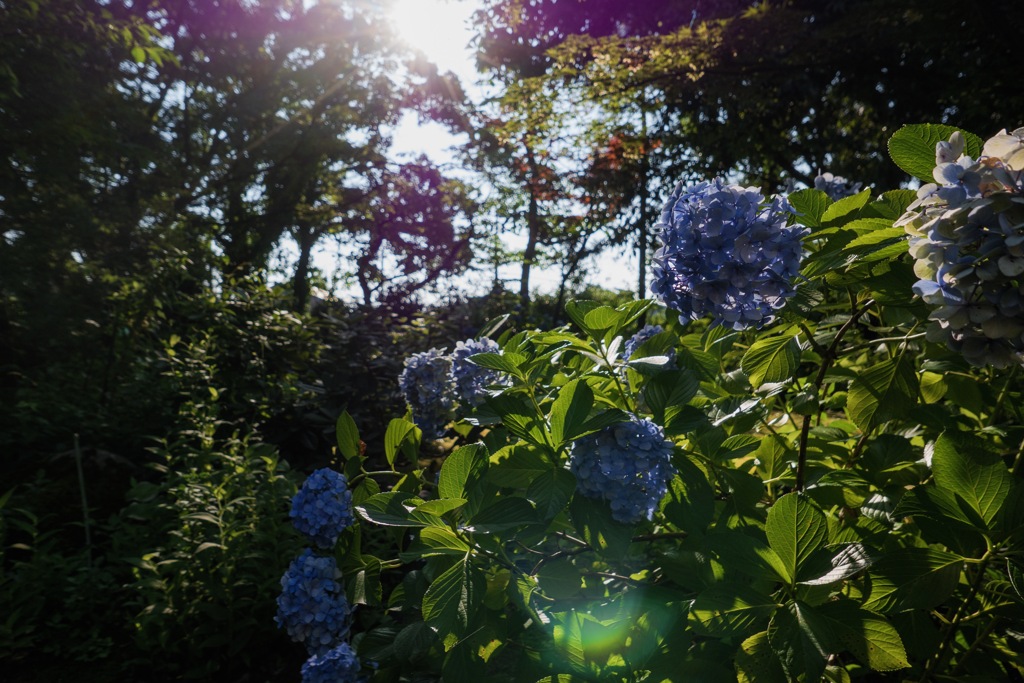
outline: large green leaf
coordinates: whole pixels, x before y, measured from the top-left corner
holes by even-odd
[[[811,607],[800,601],[795,601],[776,611],[773,616],[767,631],[769,642],[790,680],[819,681],[825,668],[827,658],[832,650],[832,644],[835,639],[828,622]]]
[[[664,424],[670,420],[672,416],[678,413],[696,395],[699,388],[699,381],[693,372],[677,370],[662,372],[652,378],[644,387],[644,397],[657,423]]]
[[[855,195],[842,198],[827,207],[821,218],[821,223],[824,225],[841,222],[840,219],[856,212],[865,206],[870,199],[871,195],[870,187]]]
[[[510,529],[536,524],[542,521],[532,502],[519,496],[506,496],[489,505],[468,520],[467,527],[470,531],[478,533],[494,533]]]
[[[935,441],[932,467],[936,485],[966,502],[970,507],[984,522],[989,529],[1010,493],[1013,482],[1012,477],[1003,463],[998,457],[979,448],[970,449],[958,448],[947,434],[943,434]]]
[[[804,585],[826,585],[843,580],[871,567],[878,558],[876,554],[860,543],[851,543],[841,547],[831,559],[831,568],[822,574],[799,582]]]
[[[691,605],[689,616],[690,623],[695,632],[701,635],[720,637],[746,636],[756,632],[765,626],[778,606],[772,598],[745,584],[723,582],[699,594]]]
[[[738,573],[754,579],[772,581],[788,581],[787,567],[775,552],[763,541],[739,531],[726,531],[709,534],[704,540],[703,549],[722,564],[728,576]]]
[[[609,505],[606,501],[590,499],[580,495],[575,495],[570,505],[570,512],[574,526],[591,547],[610,558],[620,558],[625,555],[632,540],[633,527],[613,520]]]
[[[507,373],[521,379],[523,374],[519,366],[526,362],[526,358],[520,354],[512,353],[499,354],[497,353],[479,353],[468,357],[471,362],[482,367]]]
[[[580,432],[593,406],[594,399],[593,392],[585,381],[579,380],[573,380],[559,389],[557,397],[552,405],[549,418],[552,437],[556,447],[576,437]]]
[[[809,188],[789,194],[787,198],[796,212],[798,224],[813,228],[819,226],[823,215],[832,202],[826,193],[820,190]]]
[[[964,136],[965,140],[964,154],[976,159],[981,153],[984,143],[982,139],[975,135],[954,127],[940,124],[915,124],[904,126],[894,133],[888,144],[889,153],[893,160],[902,170],[926,183],[935,182],[932,173],[935,166],[935,149],[938,142],[947,141],[952,133],[959,130]]]
[[[464,556],[470,552],[470,546],[450,529],[434,526],[422,529],[419,538],[405,551],[398,555],[403,562],[412,562],[420,558],[444,555]]]
[[[697,535],[704,534],[714,518],[715,506],[714,491],[703,471],[685,456],[677,461],[677,473],[670,483],[668,492],[661,504],[661,510],[667,520],[679,528],[689,533]]]
[[[537,477],[529,486],[526,492],[526,497],[533,502],[541,519],[546,521],[554,518],[564,509],[571,498],[576,487],[576,479],[568,470],[561,468],[553,468]]]
[[[869,572],[871,590],[863,606],[866,610],[891,613],[912,609],[930,609],[944,602],[953,592],[959,579],[964,560],[960,556],[926,547],[909,547],[892,551],[874,565]]]
[[[786,683],[792,679],[787,677],[773,651],[766,630],[747,638],[741,645],[735,656],[735,663],[737,678],[737,683]]]
[[[446,651],[451,649],[462,635],[467,633],[473,616],[486,592],[486,580],[483,574],[471,565],[469,554],[435,579],[423,595],[422,606],[424,621],[437,631],[438,635],[444,641]]]
[[[848,393],[846,411],[852,421],[864,431],[869,431],[887,421],[903,417],[916,402],[918,394],[918,377],[914,370],[912,359],[908,354],[903,354],[893,359],[888,359],[866,369],[852,382]]]
[[[356,512],[364,519],[373,523],[385,526],[412,527],[421,527],[430,526],[428,522],[414,518],[410,515],[421,502],[419,498],[408,493],[391,491],[370,496],[360,505],[355,506]]]
[[[489,465],[489,456],[486,446],[479,443],[465,446],[457,449],[447,456],[442,466],[438,480],[438,493],[441,498],[465,498],[468,488],[485,475]]]
[[[786,578],[792,585],[797,580],[801,569],[814,552],[823,547],[828,538],[828,522],[826,516],[805,496],[796,492],[781,496],[769,510],[765,530],[769,544],[781,560],[787,574]]]
[[[741,359],[741,368],[747,375],[752,386],[756,388],[766,383],[776,383],[793,378],[800,363],[801,349],[796,336],[782,335],[784,336],[763,338],[754,342]]]
[[[827,622],[841,647],[852,654],[865,665],[876,671],[891,671],[909,667],[904,646],[899,634],[893,626],[880,615],[860,608],[851,600],[837,600],[820,605],[817,610]]]
[[[358,429],[353,419],[347,411],[343,411],[339,416],[336,423],[336,438],[339,452],[343,458],[348,459],[354,458],[360,455],[360,443]]]
[[[385,433],[385,453],[389,466],[393,466],[397,455],[400,450],[411,460],[415,460],[419,444],[416,438],[416,426],[411,422],[402,418],[395,418],[390,421]]]

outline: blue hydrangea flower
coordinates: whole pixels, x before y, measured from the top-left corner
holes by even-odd
[[[454,418],[456,384],[452,372],[452,360],[439,349],[432,349],[425,352],[414,354],[406,359],[404,369],[399,378],[399,384],[409,406],[412,410],[415,422],[429,438],[440,438],[444,434],[446,426]]]
[[[895,224],[904,227],[909,236],[909,252],[915,260],[914,271],[920,279],[912,288],[932,309],[926,337],[961,353],[972,365],[1003,367],[1024,362],[1024,127],[1008,134],[1005,130],[987,141],[978,161],[963,154],[965,142],[960,132],[936,146],[935,181],[920,188],[917,199]]]
[[[490,385],[504,383],[505,377],[501,372],[476,365],[469,360],[470,356],[481,353],[500,353],[500,348],[497,343],[487,337],[476,340],[459,341],[452,355],[452,373],[456,387],[458,399],[463,405],[476,407],[482,404],[487,395],[486,387]]]
[[[645,519],[650,520],[656,507],[667,491],[668,483],[676,471],[670,462],[674,444],[666,438],[662,428],[649,419],[634,417],[629,421],[615,424],[593,434],[582,437],[572,444],[568,467],[577,478],[577,490],[585,496],[607,501],[611,508],[613,518],[623,523],[635,523]]]
[[[837,201],[843,198],[855,195],[861,191],[862,185],[860,182],[854,183],[841,176],[836,176],[831,173],[826,172],[815,177],[814,182],[814,189],[820,190],[826,193],[832,201]]]
[[[350,626],[350,610],[340,578],[341,574],[333,557],[320,557],[307,547],[291,564],[281,579],[282,592],[277,600],[278,610],[275,620],[278,626],[285,629],[292,639],[305,645],[311,654],[322,654],[332,649],[347,637]]]
[[[328,468],[315,470],[308,478],[293,499],[290,514],[294,526],[321,548],[330,548],[334,546],[341,531],[354,523],[351,502],[351,493],[348,489],[347,479],[344,475]]]
[[[357,683],[364,679],[359,675],[361,664],[354,651],[348,643],[343,642],[337,646],[321,654],[314,655],[304,663],[301,669],[302,683]]]
[[[665,331],[661,325],[646,325],[626,341],[623,346],[622,358],[628,361],[642,344],[655,336]],[[673,362],[675,355],[675,349],[669,349],[666,354],[669,359],[669,363]]]
[[[795,292],[792,280],[797,276],[803,252],[800,239],[809,231],[802,226],[785,226],[793,211],[784,198],[776,197],[767,202],[757,189],[725,184],[722,178],[687,186],[678,184],[664,207],[658,229],[661,246],[654,254],[652,292],[668,307],[678,312],[683,323],[710,315],[715,323],[739,330],[751,327],[760,328],[774,320],[776,313]]]

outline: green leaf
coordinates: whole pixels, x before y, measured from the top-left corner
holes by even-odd
[[[797,223],[811,228],[818,227],[821,223],[822,217],[826,210],[833,202],[824,191],[808,188],[790,194],[786,197],[797,213]]]
[[[825,515],[805,496],[796,492],[781,496],[769,510],[765,530],[769,544],[781,560],[787,574],[786,579],[792,584],[796,582],[801,569],[813,553],[823,547],[828,537],[828,522]]]
[[[538,523],[542,521],[533,505],[529,500],[516,496],[510,496],[501,498],[472,517],[467,523],[467,530],[476,533],[493,533],[510,529]]]
[[[748,377],[752,386],[756,388],[766,383],[774,383],[793,378],[800,363],[801,350],[797,336],[786,336],[762,338],[753,343],[741,359],[741,368]]]
[[[940,124],[917,124],[902,126],[889,140],[888,147],[891,158],[902,170],[926,183],[935,182],[932,173],[935,166],[935,150],[937,142],[948,141],[953,132],[960,130],[965,139],[964,154],[976,159],[981,153],[984,143],[982,139],[975,135],[954,127]]]
[[[485,475],[489,465],[489,456],[486,446],[478,443],[464,446],[454,451],[446,457],[440,472],[438,482],[438,493],[441,498],[465,498],[469,487]]]
[[[866,369],[851,383],[847,401],[846,411],[851,420],[864,431],[869,431],[885,422],[905,416],[909,410],[916,402],[918,394],[918,377],[914,370],[912,358],[907,354],[902,354],[894,359],[888,359]]]
[[[620,324],[621,316],[616,310],[608,306],[600,306],[587,312],[584,319],[588,329],[596,331],[603,332]]]
[[[598,302],[587,300],[574,300],[566,303],[565,309],[571,320],[585,332],[592,337],[599,337],[593,329],[589,327],[586,321],[586,315],[591,311],[602,306]]]
[[[388,464],[393,468],[397,453],[401,450],[411,460],[415,461],[419,445],[416,438],[416,426],[411,422],[402,418],[395,418],[390,421],[385,433],[385,452]]]
[[[786,683],[790,680],[782,669],[771,647],[767,631],[763,631],[743,641],[735,657],[735,664],[737,675],[737,683]]]
[[[869,573],[871,582],[868,597],[863,606],[866,610],[890,613],[913,609],[930,609],[942,603],[951,595],[957,584],[964,560],[960,556],[926,547],[909,547],[895,550],[887,554],[872,567]]]
[[[346,459],[357,457],[360,453],[360,443],[358,429],[353,419],[347,411],[343,411],[339,416],[336,423],[336,436],[339,453]]]
[[[559,388],[557,397],[552,405],[549,417],[552,437],[556,447],[576,437],[581,430],[593,406],[594,397],[592,391],[585,381],[576,379]]]
[[[684,456],[676,461],[677,473],[670,482],[669,489],[661,504],[661,510],[666,519],[680,529],[691,534],[704,535],[714,518],[715,508],[715,500],[714,491],[703,471]]]
[[[558,561],[544,563],[536,575],[541,591],[550,598],[559,599],[571,598],[579,593],[582,587],[582,573],[568,559],[556,560]]]
[[[837,600],[820,605],[817,610],[827,622],[835,635],[838,644],[853,655],[865,665],[876,671],[891,671],[909,667],[904,645],[896,629],[882,616],[860,608],[851,600]]]
[[[419,498],[408,493],[391,491],[374,495],[365,500],[362,505],[355,506],[356,512],[364,519],[373,523],[386,526],[409,527],[426,527],[428,523],[412,518],[411,513],[420,502]]]
[[[590,499],[580,495],[575,495],[570,505],[570,513],[575,527],[587,543],[597,551],[613,559],[620,558],[625,555],[632,541],[633,527],[613,520],[608,502]]]
[[[819,576],[799,582],[803,585],[825,585],[846,579],[871,567],[878,558],[874,553],[860,543],[852,543],[841,547],[831,560],[831,569]]]
[[[824,671],[834,636],[828,622],[811,607],[800,601],[796,601],[775,612],[767,631],[769,641],[783,668],[791,680],[819,681]]]
[[[699,594],[694,600],[690,608],[689,621],[696,634],[718,637],[728,637],[745,636],[764,627],[778,606],[770,596],[765,595],[747,584],[723,582]]]
[[[455,555],[463,557],[470,552],[470,546],[449,529],[442,527],[432,526],[423,529],[420,533],[418,540],[411,545],[407,551],[400,553],[400,559],[404,562],[411,562],[424,557],[447,555]]]
[[[135,46],[131,48],[130,54],[135,62],[140,64],[144,62],[146,57],[146,52],[141,46]]]
[[[699,386],[699,381],[693,372],[678,370],[660,373],[651,379],[644,388],[644,398],[654,417],[656,423],[665,424],[696,396]]]
[[[505,447],[497,451],[490,459],[490,465],[485,479],[493,485],[501,487],[526,489],[539,477],[552,469],[552,462],[537,448],[529,444],[520,443]]]
[[[571,472],[562,468],[554,468],[542,474],[533,480],[526,492],[526,497],[534,503],[541,519],[547,521],[552,519],[562,512],[571,498],[576,487],[576,481]]]
[[[755,579],[771,581],[788,581],[788,569],[776,552],[765,543],[754,537],[738,531],[727,531],[708,535],[704,541],[704,549],[719,561],[728,573],[736,572]]]
[[[863,208],[869,202],[871,195],[871,190],[868,188],[857,194],[852,196],[842,198],[830,205],[821,216],[821,221],[822,225],[826,225],[836,222],[841,218],[849,215]]]
[[[464,559],[458,562],[435,579],[423,595],[422,608],[424,621],[434,629],[445,643],[445,651],[450,650],[455,643],[449,636],[458,636],[466,634],[476,611],[486,591],[486,578],[472,566],[467,555]]]
[[[518,365],[527,361],[522,355],[511,353],[504,354],[492,353],[480,353],[469,356],[469,360],[473,363],[482,367],[507,373],[522,380],[523,374]]]
[[[911,203],[917,199],[917,193],[913,190],[906,189],[886,191],[876,200],[868,205],[864,213],[870,216],[875,216],[891,220],[895,220],[901,217]]]
[[[986,527],[992,528],[992,524],[1011,491],[1012,477],[999,457],[978,448],[971,449],[970,455],[958,449],[945,432],[935,441],[932,468],[936,485],[966,502],[975,513],[980,516]]]

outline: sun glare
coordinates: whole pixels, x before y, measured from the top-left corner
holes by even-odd
[[[421,52],[442,71],[453,71],[462,77],[472,70],[472,58],[467,46],[472,36],[468,21],[476,6],[475,2],[459,2],[440,0],[393,0],[390,18],[401,40],[410,47]]]

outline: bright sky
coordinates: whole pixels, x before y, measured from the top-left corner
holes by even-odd
[[[474,54],[469,44],[473,37],[472,15],[481,5],[480,0],[392,0],[392,20],[402,39],[411,47],[420,51],[443,72],[450,71],[457,75],[470,98],[480,100],[483,96],[483,89],[476,84],[477,76]],[[413,157],[423,154],[438,164],[450,163],[454,160],[449,148],[466,141],[449,133],[442,125],[432,122],[420,122],[415,114],[406,114],[394,130],[392,151],[399,156]],[[607,288],[635,290],[636,270],[636,255],[631,251],[607,252],[592,266],[589,281]],[[559,279],[558,269],[534,269],[531,275],[531,289],[550,293],[557,290]],[[515,292],[521,266],[512,263],[498,273]],[[479,274],[479,281],[467,280],[468,285],[480,291],[488,289],[491,283],[492,272]],[[326,272],[332,272],[335,254],[325,251],[318,260],[318,265]],[[525,247],[525,236],[510,235],[506,239],[511,248],[521,249]],[[323,259],[331,259],[330,265]]]

